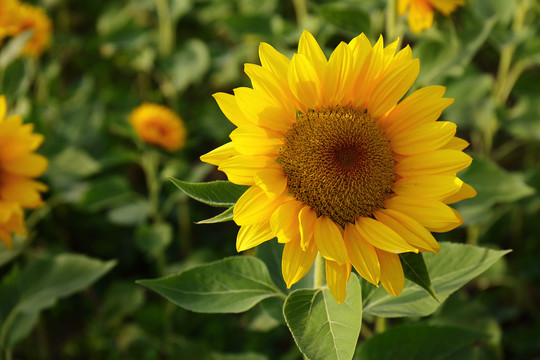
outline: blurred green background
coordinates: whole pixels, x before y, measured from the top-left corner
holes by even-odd
[[[14,254],[0,248],[0,275],[6,279],[39,257],[74,252],[102,260],[116,260],[116,266],[95,284],[45,310],[14,348],[14,359],[298,359],[302,358],[280,316],[273,316],[271,303],[238,315],[210,315],[189,313],[135,284],[135,280],[167,275],[197,264],[235,255],[236,226],[233,222],[198,226],[194,222],[219,214],[217,210],[186,199],[167,178],[171,176],[186,181],[225,179],[223,174],[199,161],[199,156],[226,142],[233,126],[220,111],[211,94],[251,84],[243,71],[243,63],[258,63],[258,44],[265,41],[290,57],[304,28],[312,32],[328,55],[336,45],[364,32],[373,43],[388,31],[403,34],[403,45],[410,44],[422,67],[414,88],[435,84],[447,86],[446,96],[456,98],[441,118],[458,124],[458,135],[472,143],[466,151],[474,157],[473,165],[462,174],[462,179],[477,188],[478,197],[456,204],[465,220],[464,225],[451,233],[435,235],[437,239],[514,250],[488,271],[453,296],[429,319],[434,323],[451,324],[488,334],[488,340],[478,344],[478,358],[540,359],[540,146],[540,4],[535,0],[471,0],[449,17],[436,14],[434,27],[416,36],[407,29],[406,19],[397,17],[394,29],[388,29],[387,0],[344,1],[266,0],[102,0],[88,1],[46,0],[31,2],[45,9],[54,25],[52,46],[38,59],[18,58],[1,64],[0,93],[7,96],[9,110],[36,124],[36,130],[47,138],[39,151],[51,160],[43,180],[51,187],[46,195],[47,205],[28,214],[29,239],[16,241]],[[185,147],[174,154],[140,143],[127,121],[130,111],[143,102],[155,102],[169,107],[183,118],[189,135]],[[159,201],[162,221],[156,221],[148,191],[148,171],[141,162],[144,153],[158,157]],[[419,319],[391,319],[390,326]]]

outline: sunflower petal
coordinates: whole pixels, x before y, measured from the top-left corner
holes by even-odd
[[[264,242],[274,238],[273,230],[272,232],[269,221],[251,225],[245,225],[241,226],[237,236],[236,246],[238,253],[252,248],[259,245]]]
[[[399,134],[391,138],[390,144],[394,152],[405,155],[413,155],[436,150],[447,144],[455,135],[457,127],[454,123],[443,121],[439,121],[422,125],[415,127],[409,127]]]
[[[315,221],[317,220],[317,216],[315,212],[308,206],[304,206],[300,211],[298,215],[301,239],[301,243],[302,249],[306,250],[307,248],[312,242],[314,235],[314,229]]]
[[[463,220],[455,210],[449,207],[442,202],[437,200],[427,198],[407,196],[400,196],[398,195],[387,200],[384,204],[386,208],[398,211],[416,220],[430,231],[435,232],[444,232],[449,231],[461,225]]]
[[[280,243],[286,243],[292,241],[300,241],[300,233],[298,216],[303,204],[300,202],[293,200],[285,203],[278,207],[273,213],[270,219],[270,224],[275,235]]]
[[[425,176],[421,176],[407,177],[399,179],[395,182],[392,188],[393,192],[399,195],[424,197],[442,200],[458,192],[462,187],[463,183],[460,179],[453,175],[427,175]]]
[[[255,174],[260,170],[268,167],[276,161],[274,159],[260,155],[245,155],[241,154],[227,158],[219,163],[218,170],[225,172],[229,180],[230,181],[236,184],[243,185],[255,185]]]
[[[252,125],[238,127],[229,135],[237,151],[243,154],[250,155],[275,155],[277,159],[279,153],[279,149],[283,144],[282,135],[276,132]]]
[[[259,47],[259,56],[261,61],[261,65],[265,68],[271,71],[280,81],[283,85],[287,85],[287,75],[290,59],[276,50],[270,45],[266,43],[262,42]]]
[[[271,217],[274,212],[283,202],[283,198],[270,199],[263,190],[256,186],[252,186],[239,198],[234,207],[233,214],[233,219],[237,225],[251,225],[266,221]]]
[[[377,286],[380,279],[380,266],[377,255],[373,246],[364,239],[361,236],[354,225],[347,223],[345,227],[344,238],[350,261],[359,274],[363,278]]]
[[[301,111],[305,113],[307,110],[316,108],[321,102],[321,84],[317,73],[314,67],[304,55],[300,54],[295,54],[292,59],[288,74],[289,85],[293,94],[298,101],[298,105]]]
[[[282,261],[282,273],[288,289],[289,288],[305,276],[309,271],[312,266],[318,252],[314,243],[312,242],[304,249],[300,246],[300,241],[291,241],[286,243],[283,250]]]
[[[471,186],[468,184],[462,182],[461,187],[457,192],[441,200],[446,204],[450,204],[455,203],[462,200],[472,198],[476,196],[477,194],[476,190]]]
[[[381,283],[387,292],[392,295],[395,296],[399,295],[402,291],[404,287],[404,280],[405,280],[402,266],[398,255],[387,252],[376,248],[377,253],[381,268]]]
[[[334,299],[340,304],[345,300],[346,296],[346,286],[350,276],[351,271],[351,267],[350,263],[342,264],[338,264],[337,262],[331,261],[327,259],[325,269],[326,267],[326,278],[328,287]]]
[[[255,175],[255,184],[263,190],[264,190],[268,197],[272,199],[277,197],[283,194],[286,190],[287,184],[285,175],[281,169],[271,168],[267,168],[258,171]]]
[[[334,261],[341,265],[348,263],[348,255],[341,231],[337,225],[327,216],[321,216],[315,221],[314,232],[314,239],[318,250],[325,259]]]
[[[419,250],[408,243],[399,235],[393,230],[384,224],[374,219],[366,217],[362,217],[356,220],[356,228],[361,236],[368,242],[375,247],[392,253],[415,252]]]
[[[251,121],[249,121],[239,107],[235,96],[230,94],[220,92],[213,94],[213,96],[224,115],[236,126],[241,126],[253,124]]]
[[[200,159],[202,161],[214,165],[219,166],[221,163],[223,161],[234,156],[239,155],[239,152],[235,148],[232,142],[229,142],[201,156]]]
[[[416,176],[454,174],[470,165],[473,159],[468,155],[460,151],[444,149],[446,150],[438,150],[407,157],[398,162],[395,167],[395,172],[400,175],[405,177],[410,176]]]

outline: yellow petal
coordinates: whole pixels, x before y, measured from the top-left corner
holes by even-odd
[[[30,180],[26,178],[21,178],[13,179],[13,181],[8,181],[7,177],[3,176],[3,185],[0,188],[0,193],[3,200],[16,203],[25,208],[35,208],[44,204],[41,199],[40,192],[46,190],[46,186],[38,182]]]
[[[317,74],[321,75],[320,79],[324,78],[325,71],[327,62],[326,58],[323,52],[315,39],[312,34],[305,30],[304,30],[300,38],[298,48],[298,54],[304,55],[308,61],[308,62],[312,64]]]
[[[229,142],[201,156],[200,159],[202,161],[210,164],[219,166],[222,161],[240,154],[235,148],[232,142]]]
[[[8,160],[9,161],[3,160],[2,165],[4,171],[10,172],[18,175],[30,177],[35,177],[39,176],[44,173],[48,165],[48,160],[43,156],[38,154],[31,153],[24,155],[17,158]]]
[[[238,232],[236,246],[238,253],[252,248],[275,237],[272,231],[268,220],[266,222],[250,225],[243,225]]]
[[[315,221],[314,230],[314,239],[318,250],[325,259],[335,261],[341,265],[348,263],[348,255],[341,231],[337,225],[328,217],[323,215]]]
[[[261,65],[265,68],[269,70],[279,79],[281,83],[286,85],[288,81],[287,76],[290,59],[276,50],[270,45],[264,42],[259,45],[259,56],[261,61]]]
[[[235,96],[238,106],[247,118],[247,119],[253,123],[278,132],[284,132],[289,129],[292,124],[295,120],[295,113],[293,108],[290,112],[282,106],[276,104],[261,91],[256,91],[250,88],[241,87],[234,89]]]
[[[275,163],[275,159],[260,155],[242,155],[233,156],[222,161],[219,164],[218,170],[225,172],[229,180],[230,181],[236,184],[245,185],[255,185],[255,175],[259,170],[273,166],[271,164]]]
[[[428,29],[432,26],[434,13],[432,8],[429,2],[425,1],[411,1],[409,10],[408,21],[410,27],[413,33],[419,33],[424,30]]]
[[[455,203],[462,200],[475,197],[477,194],[476,190],[471,186],[467,184],[462,182],[461,185],[462,185],[458,192],[455,193],[441,200],[446,204],[450,204]]]
[[[392,295],[396,296],[400,294],[404,287],[404,275],[401,263],[397,254],[393,254],[376,248],[376,250],[379,260],[381,268],[381,283],[387,292]]]
[[[315,69],[305,56],[301,54],[295,54],[292,59],[288,74],[289,87],[297,100],[300,111],[306,113],[308,109],[315,109],[321,102],[321,87],[319,78]]]
[[[395,106],[398,101],[405,95],[418,76],[419,70],[419,59],[414,59],[400,67],[384,78],[377,84],[372,93],[368,105],[368,111],[372,118],[377,118]]]
[[[374,219],[365,217],[362,217],[358,219],[357,218],[355,226],[361,236],[368,242],[375,247],[393,253],[414,252],[418,253],[418,249],[412,246],[393,230],[384,224]]]
[[[0,96],[0,123],[2,123],[5,117],[7,112],[7,108],[5,96]]]
[[[430,0],[430,2],[433,6],[435,8],[446,16],[448,16],[453,12],[456,10],[457,6],[461,6],[465,4],[465,0]]]
[[[390,144],[394,152],[405,155],[413,155],[436,150],[447,144],[455,135],[457,126],[453,123],[444,121],[435,122],[414,127],[410,127],[395,136],[391,138]]]
[[[252,186],[239,198],[234,207],[233,214],[233,219],[237,225],[250,225],[269,220],[275,210],[283,203],[284,199],[281,197],[274,199],[269,198],[263,190],[256,186]]]
[[[270,70],[255,64],[245,64],[244,67],[245,73],[251,78],[253,89],[262,92],[276,104],[284,107],[285,111],[295,111],[293,103],[289,101],[292,95],[287,82],[281,82],[277,76],[270,71]]]
[[[220,92],[213,94],[213,96],[224,115],[236,126],[241,126],[253,124],[251,121],[249,121],[239,107],[237,102],[235,96],[230,94]]]
[[[291,241],[286,243],[283,250],[282,261],[282,270],[283,276],[288,288],[289,288],[305,276],[309,271],[312,266],[318,252],[316,247],[313,242],[304,249],[300,246],[300,241]]]
[[[309,245],[313,243],[314,233],[314,229],[315,221],[317,220],[317,216],[315,212],[308,206],[304,206],[300,211],[298,215],[301,239],[301,243],[302,249],[306,250]]]
[[[384,45],[382,36],[380,36],[376,44],[374,45],[366,59],[352,91],[353,106],[362,106],[368,98],[371,92],[378,82],[378,76],[382,73],[384,64],[383,54],[384,52]]]
[[[346,286],[350,276],[351,268],[350,262],[342,265],[337,263],[338,262],[331,261],[327,259],[325,269],[326,267],[326,279],[328,287],[334,299],[340,304],[345,300],[346,296]]]
[[[397,211],[389,209],[381,209],[374,212],[376,219],[388,226],[401,236],[408,243],[422,251],[436,252],[441,248],[435,239],[429,231],[415,220]]]
[[[360,276],[377,286],[380,279],[380,267],[377,255],[373,246],[364,239],[362,237],[354,225],[347,223],[345,227],[344,238],[350,261]]]
[[[264,190],[268,197],[272,199],[277,197],[281,195],[285,192],[287,185],[287,181],[285,176],[282,170],[277,168],[269,168],[260,170],[255,174],[255,184],[263,190]]]
[[[453,175],[427,175],[425,176],[406,177],[400,179],[395,182],[392,188],[393,192],[399,195],[414,196],[432,198],[439,200],[442,200],[458,192],[464,183],[460,179]]]
[[[277,157],[279,154],[279,148],[283,145],[282,134],[253,125],[251,125],[238,127],[229,135],[237,151],[243,154],[250,155],[271,155]]]
[[[329,60],[323,87],[324,97],[323,105],[328,106],[334,106],[340,103],[349,89],[352,80],[351,69],[353,64],[352,53],[346,43],[341,42],[332,54]]]
[[[407,157],[398,162],[395,167],[395,172],[400,175],[405,177],[410,176],[439,175],[437,174],[454,174],[470,165],[473,159],[468,155],[460,151],[444,149],[446,150],[438,150]]]
[[[442,111],[451,104],[453,103],[453,99],[446,98],[442,98],[445,91],[445,87],[439,86],[428,86],[418,90],[406,98],[390,111],[388,115],[380,118],[379,122],[389,137],[392,138],[410,126],[417,126],[433,122],[438,119]]]
[[[271,228],[280,243],[286,243],[292,241],[300,241],[300,233],[298,216],[303,204],[295,200],[284,203],[278,207],[273,213],[270,219]]]
[[[398,8],[398,12],[400,15],[404,15],[409,5],[411,0],[398,0],[397,6]]]
[[[444,232],[449,231],[459,226],[463,221],[457,212],[440,201],[427,198],[403,196],[396,196],[387,200],[383,205],[388,209],[392,209],[402,213],[416,220],[430,231],[435,232]]]
[[[441,149],[445,149],[456,150],[461,151],[468,147],[469,143],[465,140],[457,137],[453,137],[448,143],[444,145]]]

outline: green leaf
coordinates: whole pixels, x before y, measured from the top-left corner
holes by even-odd
[[[202,183],[191,183],[182,181],[172,178],[169,179],[181,190],[187,195],[194,199],[209,205],[219,207],[230,207],[234,205],[238,199],[250,186],[238,185],[234,184],[228,181],[217,181]]]
[[[475,158],[470,167],[460,174],[461,179],[475,188],[478,194],[477,196],[471,199],[464,200],[456,204],[456,208],[464,218],[466,223],[481,223],[486,221],[491,213],[492,207],[497,203],[502,203],[513,202],[525,197],[529,196],[535,193],[535,189],[526,184],[523,173],[512,173],[508,172],[492,161],[488,159]]]
[[[137,283],[150,288],[182,308],[196,312],[209,313],[237,313],[247,311],[262,300],[271,297],[282,295],[273,283],[263,262],[257,258],[245,256],[237,256],[228,258],[184,271],[179,274],[157,279],[136,281]]]
[[[196,224],[203,224],[218,223],[233,220],[233,214],[234,206],[232,206],[226,210],[218,215],[214,216],[214,217],[196,222]]]
[[[396,359],[405,360],[458,359],[453,355],[465,348],[475,346],[476,342],[484,338],[484,334],[458,327],[444,326],[432,326],[424,324],[418,324],[416,325],[406,325],[394,327],[389,329],[383,333],[378,334],[363,342],[358,348],[354,358],[356,360],[375,360]]]
[[[146,224],[143,224],[137,227],[135,235],[135,243],[140,251],[149,255],[156,257],[163,252],[166,247],[171,243],[172,237],[172,229],[170,225],[166,223],[155,223],[150,225]]]
[[[118,206],[112,209],[108,212],[107,217],[111,223],[122,225],[136,225],[141,223],[145,221],[148,216],[150,212],[150,205],[147,199],[135,199],[130,202]]]
[[[342,304],[338,304],[332,296],[328,288],[320,289],[303,289],[292,292],[287,298],[284,305],[283,311],[286,322],[301,352],[308,358],[313,360],[320,359],[328,360],[335,359],[352,359],[360,331],[362,319],[362,304],[360,284],[356,275],[352,274],[347,286],[347,297]]]
[[[328,4],[319,5],[315,7],[316,10],[323,19],[339,28],[355,34],[356,35],[363,32],[368,33],[371,26],[369,14],[366,11],[355,4],[351,3],[326,3]]]
[[[73,147],[68,147],[59,154],[54,157],[51,161],[49,173],[67,175],[84,178],[94,174],[99,171],[101,167],[98,161],[91,157],[88,153],[81,149]]]
[[[0,69],[4,69],[17,58],[18,58],[22,50],[28,41],[33,35],[34,31],[32,30],[26,30],[10,40],[2,49],[0,53]]]
[[[20,297],[17,306],[18,311],[27,312],[40,310],[53,305],[58,299],[72,294],[87,287],[108,272],[117,263],[113,261],[104,262],[100,260],[90,258],[82,255],[72,254],[63,254],[50,258],[46,258],[33,260],[21,273],[19,280]]]
[[[423,258],[422,253],[415,254],[413,253],[403,253],[399,255],[400,259],[403,269],[405,277],[406,278],[417,284],[427,291],[434,299],[438,301],[437,297],[435,293]]]
[[[421,316],[426,316],[431,314],[454,292],[486,270],[510,250],[493,250],[469,245],[441,242],[441,249],[439,255],[431,253],[424,255],[424,260],[430,275],[432,284],[440,303],[435,300],[419,286],[407,280],[404,289],[400,295],[395,297],[389,294],[384,289],[379,288],[371,292],[364,302],[364,312],[374,315],[386,317]]]

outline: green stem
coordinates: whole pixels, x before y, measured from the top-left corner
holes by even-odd
[[[325,261],[321,254],[319,252],[316,257],[315,263],[314,276],[314,281],[313,288],[317,289],[322,287],[324,285],[325,281]]]
[[[180,246],[181,258],[187,258],[190,252],[192,247],[191,240],[191,221],[190,214],[189,201],[187,197],[183,197],[178,204],[178,223],[180,240]]]
[[[11,348],[7,348],[4,353],[4,359],[7,360],[12,360],[12,350]]]
[[[172,22],[169,6],[167,0],[155,0],[155,3],[158,17],[159,27],[159,47],[161,55],[166,56],[170,55],[173,51],[174,39],[173,23]]]
[[[304,26],[307,15],[308,14],[306,1],[304,0],[292,0],[293,6],[295,10],[296,17],[297,23],[301,28]]]
[[[141,165],[146,177],[149,201],[150,205],[150,217],[155,222],[160,222],[162,219],[159,206],[159,198],[161,187],[161,182],[158,176],[159,157],[159,153],[154,150],[148,150],[143,153],[141,161]]]
[[[385,331],[387,327],[387,322],[385,317],[378,316],[375,320],[375,333],[381,333]]]

